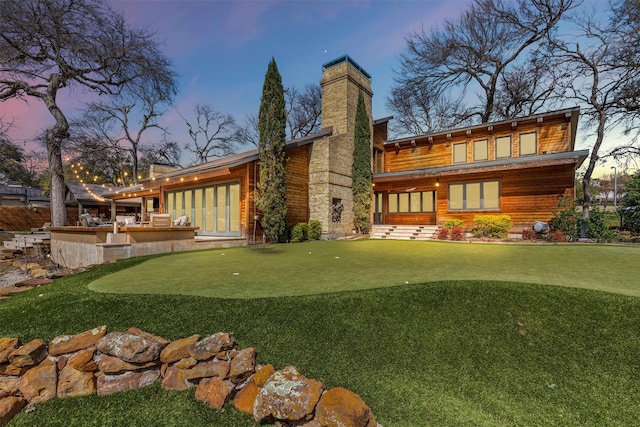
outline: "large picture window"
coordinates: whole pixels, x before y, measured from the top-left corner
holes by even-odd
[[[511,136],[505,136],[501,137],[497,137],[495,141],[495,155],[496,159],[503,158],[510,158],[512,154],[511,153]]]
[[[414,213],[435,212],[435,191],[426,191],[422,192],[389,193],[388,197],[388,213]]]
[[[465,143],[461,143],[457,144],[453,144],[453,162],[454,164],[459,163],[466,163],[467,161],[467,144]]]
[[[494,210],[499,209],[499,181],[485,181],[487,182],[463,183],[449,184],[449,210]]]
[[[537,143],[536,132],[520,134],[520,156],[533,155],[537,154]]]

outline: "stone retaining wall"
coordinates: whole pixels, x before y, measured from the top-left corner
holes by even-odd
[[[271,365],[257,365],[255,348],[238,349],[235,339],[230,334],[221,332],[205,337],[194,335],[173,341],[133,328],[125,332],[107,332],[106,325],[75,335],[61,335],[46,343],[39,339],[23,344],[16,338],[0,338],[0,425],[7,423],[25,407],[30,408],[39,403],[53,398],[91,394],[105,395],[120,391],[144,387],[160,380],[163,388],[181,390],[196,387],[195,398],[214,408],[221,408],[230,401],[237,410],[252,414],[255,420],[276,423],[283,426],[328,427],[378,427],[371,410],[357,394],[342,388],[326,389],[321,382],[305,377],[292,365],[278,371]]]

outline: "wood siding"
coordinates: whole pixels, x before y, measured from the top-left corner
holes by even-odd
[[[285,169],[286,179],[286,187],[287,209],[286,222],[290,225],[300,222],[307,222],[309,217],[309,146],[302,146],[287,151],[287,155],[288,161]]]

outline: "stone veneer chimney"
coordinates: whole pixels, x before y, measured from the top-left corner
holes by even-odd
[[[372,93],[370,75],[346,54],[345,55],[323,65],[322,90],[322,127],[332,126],[333,132],[330,137],[315,141],[311,149],[309,168],[309,200],[310,220],[318,220],[322,223],[323,238],[335,238],[351,234],[354,228],[353,220],[352,170],[353,158],[355,119],[359,92],[362,91],[371,124],[372,123],[371,112]],[[333,206],[338,203],[343,204],[339,222],[333,215]]]

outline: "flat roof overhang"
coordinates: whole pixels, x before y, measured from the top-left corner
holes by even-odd
[[[463,175],[477,173],[519,170],[564,165],[575,165],[575,167],[579,167],[587,157],[589,153],[588,149],[576,151],[559,153],[498,160],[454,165],[393,172],[389,172],[373,174],[373,182],[377,183],[398,182],[413,179]]]

